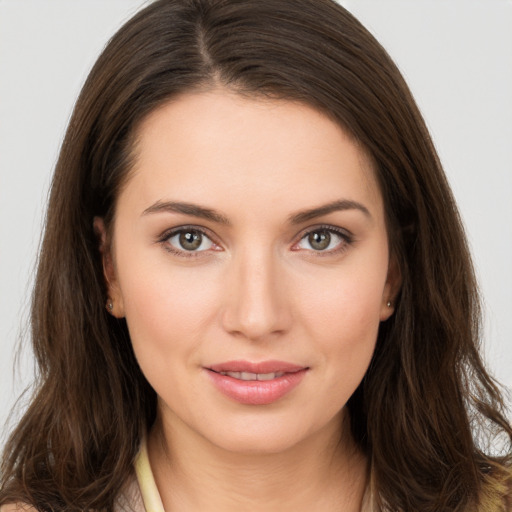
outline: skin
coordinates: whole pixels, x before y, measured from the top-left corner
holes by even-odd
[[[221,89],[179,96],[150,114],[139,127],[135,166],[118,199],[112,233],[106,234],[102,219],[95,219],[95,228],[101,236],[104,265],[114,316],[126,318],[136,356],[143,372],[158,395],[158,420],[149,435],[149,455],[157,484],[166,510],[282,510],[284,502],[289,510],[359,510],[367,478],[366,461],[354,445],[348,429],[345,404],[365,374],[375,346],[378,328],[393,312],[392,302],[400,282],[390,258],[383,203],[369,159],[352,138],[330,119],[309,106],[282,100],[252,99]],[[215,363],[239,359],[249,361],[281,360],[309,368],[298,387],[270,405],[245,405],[224,396],[211,382],[205,369]],[[162,203],[178,200],[215,211],[225,222],[161,208]],[[206,232],[198,251],[186,251],[172,229],[193,227]],[[293,215],[342,200],[345,207],[310,218]],[[331,239],[323,251],[311,242],[311,231]]]

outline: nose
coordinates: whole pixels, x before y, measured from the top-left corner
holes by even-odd
[[[262,340],[285,332],[291,327],[291,303],[282,270],[276,257],[268,253],[262,252],[247,254],[248,251],[232,260],[226,282],[225,295],[225,304],[222,314],[223,328],[232,335],[252,340]]]

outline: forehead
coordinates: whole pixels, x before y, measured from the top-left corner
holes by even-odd
[[[303,207],[344,199],[364,201],[373,209],[382,209],[382,202],[369,157],[347,132],[325,115],[310,106],[293,101],[247,98],[222,89],[178,96],[154,111],[142,122],[137,131],[134,166],[126,188],[136,192],[139,203],[149,203],[169,197],[218,206],[255,206],[260,202],[278,202],[284,211],[296,209],[298,204]]]

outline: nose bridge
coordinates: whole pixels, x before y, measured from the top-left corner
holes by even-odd
[[[227,291],[227,297],[223,320],[225,329],[232,333],[236,333],[250,339],[260,339],[269,334],[285,331],[289,324],[289,307],[282,281],[283,279],[279,260],[269,247],[256,249],[252,246],[240,251],[233,258],[230,265]]]

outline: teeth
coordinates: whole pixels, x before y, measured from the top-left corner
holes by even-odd
[[[273,379],[281,376],[285,374],[281,372],[277,373],[273,373],[259,374],[258,373],[257,380],[264,381],[272,380]]]
[[[278,372],[262,374],[259,374],[247,372],[220,372],[221,375],[228,376],[239,380],[248,381],[268,381],[273,379],[278,378],[284,375],[284,372]]]

